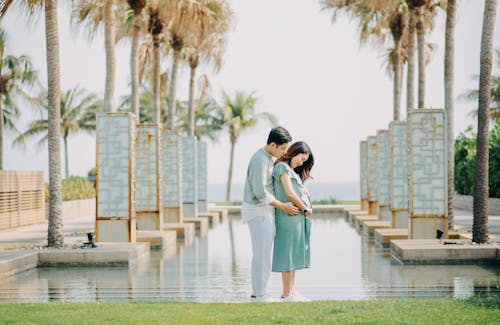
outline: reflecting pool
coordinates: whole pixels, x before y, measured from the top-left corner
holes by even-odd
[[[193,243],[186,245],[179,242],[175,254],[152,249],[149,261],[131,269],[125,266],[95,267],[46,267],[35,269],[0,280],[0,301],[46,302],[53,301],[122,301],[131,300],[154,301],[226,302],[248,302],[250,293],[250,272],[251,250],[250,238],[247,226],[235,215],[229,222],[210,230],[208,236],[202,238],[196,237]],[[442,297],[467,298],[475,295],[500,296],[500,270],[497,266],[451,265],[418,265],[404,266],[391,263],[388,249],[383,249],[375,245],[373,240],[360,235],[340,214],[317,216],[313,219],[311,243],[312,250],[311,269],[296,271],[296,287],[303,295],[315,300],[325,299],[350,300],[408,297],[419,298],[435,298]],[[277,298],[280,294],[281,280],[279,273],[272,273],[268,291]]]

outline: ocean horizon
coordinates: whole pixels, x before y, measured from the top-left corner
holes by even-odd
[[[310,192],[312,200],[330,199],[333,198],[337,200],[359,200],[359,182],[317,182],[313,181],[307,182],[306,186]],[[226,189],[226,184],[216,184],[208,183],[208,200],[211,202],[216,202],[225,201]],[[232,187],[231,196],[231,201],[242,201],[243,195],[244,183],[233,183]]]

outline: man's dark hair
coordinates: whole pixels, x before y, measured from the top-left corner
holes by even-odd
[[[288,143],[292,141],[292,138],[288,131],[284,128],[280,126],[273,128],[270,132],[268,137],[267,144],[274,143],[279,146],[285,143]]]

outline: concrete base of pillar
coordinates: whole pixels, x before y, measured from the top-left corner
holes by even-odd
[[[386,221],[391,222],[392,220],[392,214],[389,205],[379,205],[378,208],[378,215],[380,220],[382,221]]]
[[[376,229],[389,228],[391,227],[391,223],[388,221],[366,221],[362,223],[363,233],[365,235],[369,236],[373,236]]]
[[[198,200],[198,212],[204,213],[202,212],[208,212],[208,201],[204,200]]]
[[[136,242],[136,220],[122,219],[117,220],[113,219],[97,219],[96,222],[96,231],[95,242]]]
[[[162,217],[160,213],[158,212],[136,212],[137,226],[137,230],[161,230],[161,226],[163,223]]]
[[[183,221],[183,214],[182,207],[164,207],[163,210],[163,222],[166,223],[182,223]]]
[[[195,226],[196,234],[200,236],[201,237],[205,237],[208,233],[208,229],[209,221],[207,217],[198,217],[194,218],[184,218],[184,222],[187,223],[193,223]]]
[[[437,231],[439,230],[443,232],[442,237],[443,239],[448,238],[448,221],[446,217],[442,216],[411,216],[409,220],[408,235],[408,239],[437,239]]]
[[[392,220],[391,218],[392,224],[392,228],[405,229],[409,228],[408,227],[408,216],[407,211],[406,209],[402,209],[394,210],[393,208],[391,212],[392,216]]]
[[[183,203],[182,211],[183,217],[184,218],[194,218],[197,216],[198,210],[198,206],[197,202],[195,203]]]

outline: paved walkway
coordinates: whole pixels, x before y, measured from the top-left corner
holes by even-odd
[[[0,230],[0,250],[4,249],[13,248],[20,244],[30,243],[47,244],[47,234],[48,222],[6,230]],[[87,217],[69,218],[64,220],[64,226],[65,242],[70,243],[78,241],[87,241],[86,232],[94,232],[95,224],[95,218],[92,216],[85,216]],[[467,230],[472,230],[472,212],[464,210],[456,210],[455,215],[455,223]],[[489,216],[489,228],[490,234],[500,237],[500,216]]]
[[[11,248],[15,248],[17,243],[34,243],[46,245],[47,243],[47,236],[48,222],[21,227],[19,227],[14,229],[0,230],[0,250]],[[65,243],[71,243],[77,241],[87,241],[86,232],[93,232],[95,227],[95,216],[86,216],[88,217],[70,218],[64,220],[64,227]]]

